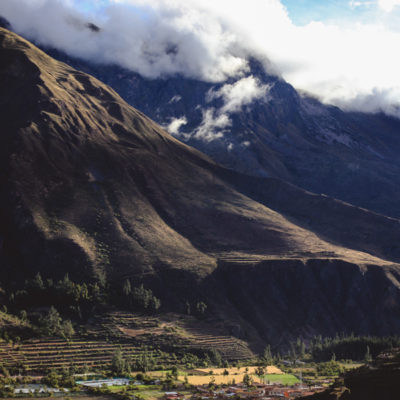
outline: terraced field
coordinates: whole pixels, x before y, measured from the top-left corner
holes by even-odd
[[[214,349],[220,353],[223,359],[234,361],[254,358],[254,354],[250,349],[248,343],[225,333],[226,329],[221,325],[221,321],[200,321],[193,317],[173,314],[166,315],[161,318],[139,316],[127,313],[118,312],[109,316],[107,322],[103,324],[103,329],[107,330],[110,335],[120,337],[127,336],[141,341],[145,343],[147,338],[151,340],[145,344],[157,345],[162,348],[168,343],[174,347],[188,350],[193,349],[209,350]]]
[[[254,353],[249,348],[247,343],[231,336],[223,335],[217,335],[210,329],[206,330],[201,327],[189,326],[185,326],[185,330],[188,334],[191,341],[195,347],[205,350],[214,349],[218,351],[223,359],[230,360],[241,360],[254,358]]]
[[[246,342],[223,333],[217,328],[210,328],[213,324],[200,322],[192,317],[169,315],[161,319],[156,317],[146,316],[122,312],[116,312],[94,319],[86,329],[86,336],[75,336],[70,341],[55,338],[33,339],[17,344],[12,345],[5,342],[0,342],[0,361],[6,368],[17,368],[33,372],[43,372],[52,368],[58,369],[73,366],[78,367],[99,368],[109,365],[116,350],[120,348],[125,358],[133,361],[144,353],[153,357],[159,364],[171,365],[177,362],[172,353],[182,354],[186,352],[215,349],[221,354],[222,358],[232,361],[254,358],[253,354]]]
[[[161,353],[154,348],[150,349],[134,344],[113,342],[113,343],[101,340],[92,340],[76,337],[69,341],[51,338],[38,340],[32,340],[16,345],[12,345],[5,343],[0,343],[0,359],[3,365],[8,368],[21,368],[25,371],[36,372],[42,372],[53,368],[58,369],[69,366],[95,368],[109,365],[115,351],[120,348],[125,357],[133,360],[146,351],[149,355],[157,356]],[[165,362],[172,361],[164,358]]]

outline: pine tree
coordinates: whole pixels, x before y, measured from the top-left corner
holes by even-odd
[[[273,356],[272,358],[271,348],[269,344],[265,347],[264,351],[263,356],[264,359],[267,364],[271,364]]]

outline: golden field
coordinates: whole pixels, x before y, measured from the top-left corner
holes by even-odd
[[[203,385],[212,382],[216,384],[229,384],[233,382],[237,383],[241,383],[245,374],[252,375],[252,379],[256,382],[260,382],[259,377],[255,375],[255,371],[258,367],[242,367],[240,368],[210,368],[196,369],[197,372],[202,373],[206,373],[209,375],[187,375],[187,379],[189,384],[196,385]],[[269,366],[265,368],[265,374],[283,374],[283,372],[278,368],[274,366]],[[183,381],[185,378],[185,376],[180,376],[179,379]],[[225,370],[228,371],[229,375],[223,375]],[[210,375],[210,371],[213,373]]]
[[[251,367],[246,367],[234,368],[236,367],[228,368],[210,368],[196,369],[196,371],[208,374],[211,370],[213,373],[213,375],[223,375],[224,371],[227,370],[229,374],[229,375],[250,374],[255,374],[257,367],[253,366],[249,366]],[[274,366],[269,366],[265,367],[265,373],[268,374],[283,374],[283,372],[278,368]]]

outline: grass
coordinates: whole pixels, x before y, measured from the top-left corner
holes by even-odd
[[[136,392],[141,395],[144,399],[149,400],[162,398],[164,396],[164,392],[159,390],[142,390],[144,391]]]
[[[115,385],[113,386],[107,386],[107,387],[112,393],[116,393],[121,391],[124,388],[128,386],[124,385]]]
[[[353,369],[358,368],[364,365],[364,363],[359,363],[356,362],[352,363],[341,363],[339,364],[347,370],[349,370]]]
[[[270,382],[271,383],[281,383],[284,385],[288,385],[290,386],[300,382],[298,378],[296,376],[289,374],[268,374],[264,376],[265,380]]]

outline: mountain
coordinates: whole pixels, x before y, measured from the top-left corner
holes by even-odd
[[[281,78],[267,73],[262,65],[255,58],[249,61],[249,70],[246,76],[216,84],[177,76],[149,79],[115,65],[102,65],[74,58],[58,50],[45,48],[50,55],[96,77],[112,87],[130,104],[143,112],[164,127],[169,127],[174,136],[208,155],[217,162],[227,167],[249,175],[279,178],[316,193],[323,193],[342,200],[389,216],[400,217],[400,160],[400,120],[383,114],[372,114],[345,112],[336,107],[324,105],[317,100],[300,94]],[[267,87],[266,94],[228,112],[223,95],[230,88],[243,82],[250,78],[261,87]],[[229,121],[227,126],[218,127],[221,115]]]
[[[61,279],[67,272],[73,279],[87,282],[102,281],[118,289],[126,278],[143,283],[161,298],[164,310],[181,311],[187,302],[206,301],[210,314],[225,321],[227,328],[234,326],[237,335],[279,345],[294,337],[343,332],[386,334],[400,331],[400,221],[365,210],[326,196],[311,193],[275,178],[252,177],[221,167],[202,153],[178,141],[142,113],[131,107],[109,87],[92,77],[50,57],[29,42],[8,30],[0,28],[0,266],[0,281],[3,288],[18,288],[23,281],[40,271],[44,278]]]
[[[303,398],[310,400],[372,400],[381,399],[394,400],[398,399],[398,380],[400,377],[400,352],[398,348],[390,351],[383,353],[372,363],[348,372],[342,377],[338,379],[332,387],[321,393],[308,397]]]

